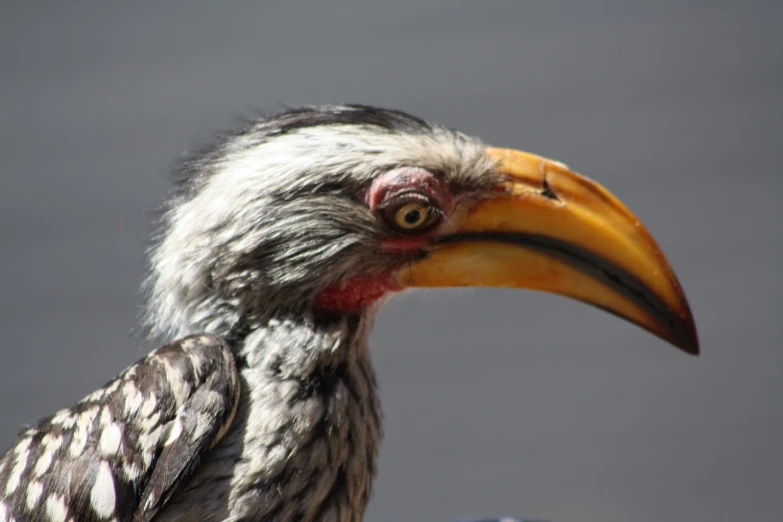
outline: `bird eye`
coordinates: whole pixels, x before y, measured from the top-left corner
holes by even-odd
[[[395,222],[398,227],[402,229],[409,230],[417,229],[426,223],[428,217],[430,212],[430,207],[418,202],[414,202],[403,205],[395,213]]]
[[[428,230],[437,224],[440,220],[441,214],[438,208],[432,204],[428,198],[421,197],[417,197],[413,200],[407,198],[403,201],[395,205],[390,205],[383,209],[384,218],[389,226],[395,230],[402,233],[420,232]]]

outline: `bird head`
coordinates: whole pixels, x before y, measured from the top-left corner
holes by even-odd
[[[696,332],[688,304],[671,267],[645,227],[620,201],[599,185],[555,161],[519,151],[488,147],[476,138],[420,120],[405,113],[364,106],[330,106],[295,109],[252,123],[193,156],[182,167],[183,180],[165,215],[161,235],[152,255],[150,322],[159,332],[182,334],[198,331],[223,334],[260,324],[279,313],[359,314],[374,311],[385,297],[408,288],[470,286],[527,288],[559,294],[594,305],[635,323],[689,353],[698,353]]]

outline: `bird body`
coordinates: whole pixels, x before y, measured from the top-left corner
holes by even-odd
[[[525,287],[559,293],[606,308],[692,353],[698,350],[692,318],[678,282],[654,241],[631,213],[600,186],[551,161],[521,152],[488,148],[479,140],[399,112],[364,106],[330,106],[295,109],[254,122],[190,157],[179,171],[181,182],[170,202],[151,260],[147,322],[153,335],[173,339],[85,399],[26,430],[0,461],[0,521],[161,521],[360,522],[371,494],[381,436],[381,408],[367,342],[374,317],[384,300],[405,288],[472,285]]]

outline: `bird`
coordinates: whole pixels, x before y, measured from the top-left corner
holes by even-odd
[[[149,256],[144,325],[163,344],[83,399],[23,429],[0,461],[0,521],[358,522],[362,520],[372,492],[382,434],[382,410],[367,340],[376,314],[393,295],[415,288],[504,287],[550,292],[587,303],[632,322],[687,353],[699,354],[699,343],[692,313],[677,277],[656,241],[637,217],[604,187],[557,161],[518,150],[488,146],[478,138],[399,111],[367,105],[323,105],[286,108],[276,115],[254,117],[187,156],[174,171],[174,188],[164,207]]]

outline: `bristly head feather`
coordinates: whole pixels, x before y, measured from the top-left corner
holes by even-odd
[[[351,276],[389,271],[392,259],[378,251],[384,231],[361,197],[374,178],[390,169],[402,166],[420,167],[443,175],[453,190],[470,190],[483,183],[492,167],[479,140],[399,112],[359,105],[292,108],[271,118],[254,121],[195,154],[179,169],[180,183],[167,208],[157,242],[151,253],[151,272],[147,282],[149,300],[146,321],[151,333],[158,335],[203,332],[227,335],[268,319],[272,310],[298,312],[308,310],[320,289]]]

